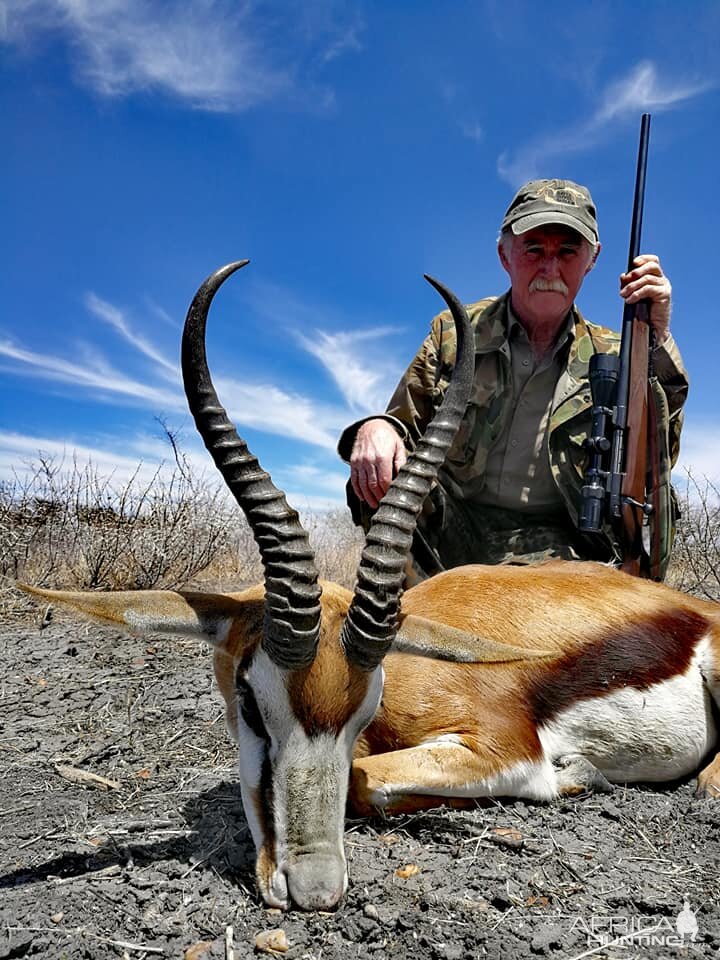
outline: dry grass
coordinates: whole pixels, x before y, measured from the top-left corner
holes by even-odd
[[[22,613],[30,607],[12,586],[13,579],[48,587],[103,590],[195,587],[229,590],[263,579],[258,550],[244,516],[220,482],[196,476],[179,456],[173,470],[159,470],[148,480],[141,479],[139,470],[128,482],[117,482],[88,465],[63,467],[50,460],[39,460],[24,478],[0,483],[0,576],[0,613],[6,617]],[[303,518],[315,549],[322,577],[352,586],[362,541],[344,510]]]
[[[673,549],[673,556],[667,579],[670,585],[680,590],[706,599],[720,601],[720,488],[707,478],[700,482],[688,472],[687,482],[681,501],[681,516]]]
[[[158,470],[149,480],[141,478],[140,470],[128,481],[119,483],[89,465],[64,467],[51,460],[38,460],[25,478],[0,483],[0,576],[0,613],[7,618],[33,608],[11,585],[16,578],[38,586],[102,590],[196,587],[219,590],[233,590],[262,579],[262,567],[256,545],[243,514],[220,481],[195,475],[173,445],[176,463],[172,470]],[[720,601],[720,490],[710,481],[699,482],[688,475],[668,582],[679,590]],[[352,587],[364,538],[343,508],[332,512],[306,514],[302,518],[314,548],[321,577]]]

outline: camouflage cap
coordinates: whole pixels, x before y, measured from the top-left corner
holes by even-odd
[[[507,210],[501,228],[502,232],[510,228],[515,235],[524,233],[536,227],[551,224],[562,224],[575,230],[591,244],[597,243],[599,239],[595,205],[587,188],[568,180],[552,179],[529,181],[520,188]]]

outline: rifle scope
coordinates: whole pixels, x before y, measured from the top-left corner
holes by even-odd
[[[611,448],[607,427],[608,420],[613,414],[619,369],[619,356],[596,352],[589,360],[589,377],[592,400],[590,435],[584,440],[590,456],[581,495],[581,507],[579,521],[580,532],[600,532],[605,511],[605,501],[607,493],[608,453]]]

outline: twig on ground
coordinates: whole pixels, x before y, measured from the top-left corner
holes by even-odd
[[[66,765],[56,765],[55,769],[58,774],[68,781],[82,785],[96,786],[107,790],[120,788],[120,783],[90,772]]]

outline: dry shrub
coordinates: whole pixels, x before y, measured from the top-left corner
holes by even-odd
[[[173,468],[160,468],[148,479],[142,479],[139,467],[130,480],[121,482],[100,474],[93,465],[64,467],[51,460],[38,460],[28,474],[0,484],[0,575],[38,585],[76,589],[123,589],[174,588],[190,584],[202,576],[223,577],[231,574],[235,584],[256,578],[260,559],[243,515],[221,485],[196,476],[179,460]],[[0,610],[11,612],[19,602],[7,580],[0,589]]]
[[[34,585],[66,589],[105,590],[194,587],[209,590],[236,590],[264,578],[260,556],[245,517],[220,480],[195,475],[171,439],[176,465],[159,469],[148,479],[143,479],[140,466],[130,480],[122,482],[100,474],[94,466],[74,463],[69,467],[50,459],[38,459],[27,473],[8,482],[0,482],[0,576],[0,612],[6,615],[23,613],[34,606],[13,588],[15,578]],[[330,512],[303,515],[321,576],[352,588],[364,538],[344,509]]]
[[[687,479],[681,498],[681,513],[667,581],[670,585],[685,592],[711,600],[720,601],[720,491],[717,485],[706,478],[699,482],[688,470]]]
[[[120,482],[101,474],[91,465],[66,467],[51,460],[39,459],[24,477],[0,483],[0,589],[0,612],[6,616],[33,608],[11,585],[15,579],[42,586],[76,589],[135,589],[192,587],[211,590],[236,590],[262,580],[263,570],[256,545],[244,516],[221,482],[193,474],[173,444],[175,467],[157,470],[149,479],[142,479],[140,467],[129,481]],[[681,591],[720,601],[720,491],[711,481],[698,482],[689,473],[681,504],[682,511],[667,582]],[[362,531],[354,526],[347,509],[306,514],[301,518],[313,546],[320,577],[353,588],[364,539]]]
[[[302,519],[303,525],[308,532],[311,544],[315,553],[317,567],[321,578],[332,581],[352,589],[355,583],[361,552],[365,542],[365,535],[361,528],[354,526],[349,510],[344,508],[326,512],[306,514]]]

